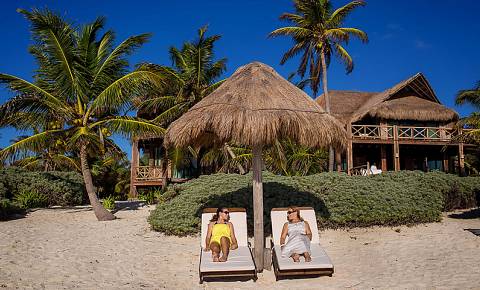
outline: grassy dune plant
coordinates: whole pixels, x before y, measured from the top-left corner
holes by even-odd
[[[15,196],[14,199],[15,203],[17,203],[20,207],[24,209],[37,208],[47,207],[48,205],[48,198],[46,195],[35,190],[25,190]]]
[[[395,172],[374,176],[350,176],[334,173],[325,173],[301,177],[287,177],[264,173],[264,210],[265,232],[270,234],[270,210],[274,207],[285,207],[291,205],[315,207],[319,224],[324,227],[346,227],[380,225],[396,225],[432,222],[440,221],[442,211],[457,208],[466,208],[475,206],[477,201],[475,196],[480,192],[480,177],[461,178],[452,174],[413,172]],[[252,188],[250,175],[223,174],[204,176],[181,185],[169,188],[165,194],[175,196],[157,207],[150,215],[149,222],[154,230],[175,235],[186,235],[198,233],[200,228],[200,216],[203,208],[223,206],[230,207],[245,207],[247,211],[249,230],[253,229]]]
[[[102,203],[104,208],[108,210],[114,210],[115,208],[115,197],[111,195],[105,198],[104,198]]]

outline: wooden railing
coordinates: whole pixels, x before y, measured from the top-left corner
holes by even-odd
[[[352,138],[357,139],[370,139],[389,140],[393,140],[395,135],[393,130],[397,130],[398,138],[400,140],[417,140],[440,141],[450,141],[456,133],[456,130],[451,128],[437,127],[400,126],[382,125],[352,125]]]
[[[367,169],[367,165],[360,165],[362,166],[357,166],[350,169],[349,173],[354,176],[359,175],[366,175]]]
[[[137,180],[144,180],[142,181],[151,180],[161,180],[163,177],[163,171],[161,167],[151,166],[138,166],[134,168],[135,170],[135,175]]]

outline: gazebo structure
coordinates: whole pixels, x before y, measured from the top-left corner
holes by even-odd
[[[256,264],[259,271],[263,270],[264,249],[263,216],[262,157],[262,148],[269,146],[277,139],[289,138],[303,145],[314,147],[325,147],[332,146],[338,149],[346,147],[346,133],[341,123],[327,113],[304,92],[282,77],[272,68],[259,62],[255,62],[241,67],[216,90],[198,103],[182,116],[170,125],[165,136],[165,142],[166,146],[184,147],[188,145],[201,146],[220,146],[227,142],[251,147],[253,151],[254,252]]]

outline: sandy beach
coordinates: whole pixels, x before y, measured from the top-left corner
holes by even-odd
[[[35,210],[24,218],[0,223],[0,288],[5,289],[254,289],[419,289],[480,289],[480,238],[463,229],[480,227],[480,218],[461,219],[444,216],[442,222],[415,226],[360,228],[348,230],[328,230],[320,232],[320,239],[335,265],[335,274],[331,277],[325,277],[276,281],[272,271],[265,271],[260,274],[257,282],[206,282],[200,286],[198,281],[199,237],[171,237],[150,230],[146,219],[153,206],[130,210],[123,210],[116,213],[118,219],[111,222],[97,222],[92,211],[88,208]]]

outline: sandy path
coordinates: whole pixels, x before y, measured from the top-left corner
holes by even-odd
[[[116,215],[120,218],[112,222],[97,222],[90,209],[53,209],[39,210],[29,214],[27,218],[0,223],[0,289],[223,289],[321,289],[410,289],[415,288],[480,289],[480,239],[463,228],[480,228],[480,219],[460,219],[444,218],[443,222],[412,227],[354,229],[350,230],[329,230],[321,232],[321,241],[335,264],[336,271],[333,277],[276,281],[272,271],[261,273],[257,282],[208,282],[198,285],[198,256],[199,242],[197,237],[171,237],[150,231],[146,219],[152,207],[145,207],[138,210],[119,211]]]

